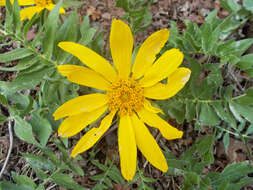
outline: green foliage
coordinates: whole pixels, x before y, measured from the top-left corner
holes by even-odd
[[[135,34],[144,30],[150,25],[152,20],[152,16],[149,12],[151,4],[152,4],[153,0],[116,0],[116,5],[117,7],[121,7],[125,12],[125,14],[123,17],[123,19],[128,21],[131,27],[133,34]]]
[[[53,120],[52,115],[56,108],[68,100],[78,96],[79,87],[69,82],[57,72],[56,66],[70,61],[79,64],[79,60],[75,59],[67,53],[58,48],[57,44],[62,41],[74,41],[95,48],[97,52],[104,52],[101,48],[104,42],[102,33],[98,31],[98,27],[91,27],[89,24],[89,17],[84,17],[83,23],[79,24],[79,19],[75,11],[67,17],[63,24],[58,11],[62,2],[60,1],[54,9],[48,13],[48,17],[41,18],[37,16],[33,16],[31,20],[27,21],[21,23],[19,17],[19,8],[16,1],[13,6],[7,0],[5,26],[0,25],[1,40],[10,39],[12,43],[18,44],[17,48],[0,55],[1,62],[5,62],[5,66],[0,67],[0,70],[8,72],[16,72],[16,77],[10,82],[0,81],[0,101],[2,105],[7,107],[9,112],[9,117],[0,114],[0,123],[9,120],[14,120],[14,130],[17,137],[26,142],[34,145],[41,152],[39,155],[31,154],[23,154],[23,156],[33,170],[40,181],[39,185],[35,184],[32,178],[14,173],[12,175],[14,184],[10,182],[0,182],[0,189],[39,190],[44,190],[47,183],[55,183],[68,189],[86,189],[75,182],[72,175],[84,176],[83,170],[75,164],[75,160],[71,159],[66,151],[66,147],[63,142],[67,143],[66,139],[58,140],[54,139],[54,143],[59,150],[60,154],[56,156],[53,149],[47,147],[47,143],[52,134],[58,127],[60,123]],[[36,25],[39,27],[36,37],[28,41],[26,37],[28,32]],[[18,61],[17,66],[12,66],[14,61]],[[1,47],[5,47],[4,43]]]
[[[148,184],[148,183],[152,183],[156,181],[156,179],[148,177],[145,177],[144,175],[144,171],[139,169],[137,166],[138,171],[134,178],[131,182],[128,183],[128,185],[130,185],[134,183],[137,183],[138,185],[138,190],[151,190],[154,188],[151,188]]]
[[[60,0],[52,11],[44,10],[42,14],[34,15],[30,20],[20,21],[18,1],[15,0],[13,5],[7,0],[4,24],[0,24],[0,48],[16,47],[0,55],[0,60],[5,64],[0,67],[0,71],[13,72],[14,79],[10,80],[0,81],[0,102],[2,107],[7,109],[9,113],[0,113],[0,123],[12,120],[15,134],[21,140],[31,144],[40,153],[34,154],[21,153],[29,166],[27,175],[21,175],[15,172],[11,172],[11,181],[0,181],[0,189],[15,190],[43,190],[53,183],[67,189],[86,189],[73,180],[75,176],[83,176],[87,174],[76,164],[80,157],[73,159],[69,157],[68,146],[68,139],[56,138],[53,134],[57,131],[60,121],[54,121],[52,114],[59,106],[89,89],[81,87],[68,81],[58,73],[56,66],[69,63],[76,65],[81,64],[79,60],[58,47],[58,43],[64,41],[73,41],[84,45],[103,55],[109,55],[104,50],[104,32],[97,26],[91,26],[88,15],[81,19],[75,9],[64,17],[58,13],[61,6],[68,8],[72,6],[78,6],[85,2],[77,1]],[[204,172],[214,161],[213,145],[216,139],[222,138],[227,152],[231,135],[242,140],[251,155],[248,145],[248,139],[252,139],[253,129],[253,88],[249,88],[248,82],[253,75],[253,54],[247,54],[247,50],[253,43],[252,38],[240,39],[233,33],[252,18],[253,5],[251,0],[243,0],[241,6],[233,0],[221,1],[221,5],[231,13],[224,19],[217,18],[217,9],[210,13],[206,18],[204,23],[200,26],[187,20],[183,20],[187,29],[180,33],[175,22],[171,21],[170,38],[163,51],[173,48],[177,48],[184,52],[185,58],[184,66],[189,67],[192,71],[190,80],[180,93],[168,100],[156,102],[164,111],[166,117],[175,118],[178,123],[189,122],[195,125],[195,131],[204,126],[213,127],[214,134],[197,141],[178,158],[168,151],[164,153],[168,162],[169,169],[166,175],[174,176],[183,176],[183,186],[177,188],[186,190],[197,189],[237,190],[252,182],[252,178],[248,176],[253,170],[252,166],[246,161],[229,165],[221,172]],[[151,185],[157,179],[145,176],[144,169],[137,168],[137,172],[133,180],[127,184],[123,178],[117,166],[106,157],[104,165],[92,156],[89,161],[102,172],[88,178],[96,183],[92,189],[112,189],[116,183],[128,187],[136,183],[139,189],[152,189]],[[122,8],[125,12],[123,19],[129,23],[134,35],[144,30],[150,25],[152,17],[149,12],[152,1],[142,0],[116,0],[116,6]],[[238,75],[243,75],[245,86],[241,86],[237,79]],[[36,34],[34,38],[28,39],[28,34],[36,27]],[[33,175],[28,175],[30,170],[36,173],[36,182]]]
[[[96,190],[104,189],[113,188],[113,186],[112,182],[116,183],[117,184],[123,184],[125,183],[124,180],[121,175],[119,170],[118,169],[113,163],[113,162],[108,159],[106,161],[107,164],[102,164],[97,160],[92,160],[91,162],[101,170],[102,170],[103,173],[90,177],[91,180],[97,181],[97,184],[91,189]]]
[[[248,77],[252,77],[252,67],[251,54],[245,54],[245,52],[253,43],[253,39],[236,40],[231,35],[234,31],[243,25],[246,21],[250,19],[252,15],[242,7],[232,1],[223,2],[223,6],[230,10],[232,13],[224,19],[217,19],[217,10],[215,10],[207,16],[204,23],[200,26],[187,20],[184,21],[187,28],[180,34],[175,23],[171,21],[171,32],[169,42],[164,50],[174,47],[178,48],[184,52],[186,63],[192,71],[190,80],[183,90],[171,99],[159,103],[162,108],[168,116],[174,118],[180,123],[184,121],[195,121],[195,129],[197,130],[202,126],[214,126],[218,128],[220,137],[224,132],[224,137],[223,141],[226,147],[228,147],[229,139],[229,133],[242,139],[253,138],[244,132],[246,122],[252,123],[251,109],[253,109],[252,104],[252,88],[245,90],[237,81],[236,75],[239,75],[236,71],[240,69],[248,75]],[[237,85],[225,85],[230,79]],[[239,128],[236,122],[244,123],[244,127]],[[193,58],[197,56],[199,59]]]
[[[248,184],[253,182],[253,177],[247,177],[248,174],[252,173],[253,169],[252,165],[246,161],[244,162],[229,165],[220,173],[210,172],[206,174],[203,174],[205,168],[207,168],[214,162],[213,153],[213,146],[215,138],[213,135],[201,139],[198,141],[182,154],[179,158],[175,158],[175,156],[169,152],[166,152],[165,154],[169,167],[167,175],[184,176],[184,186],[180,189],[187,190],[194,190],[215,189],[219,190],[240,189]]]

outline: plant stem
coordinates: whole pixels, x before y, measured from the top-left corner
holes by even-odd
[[[37,51],[36,48],[35,49],[32,45],[31,47],[29,44],[28,45],[25,39],[23,39],[15,34],[11,32],[9,32],[5,30],[0,29],[0,33],[2,33],[7,36],[7,35],[12,36],[15,40],[20,42],[24,47],[30,50],[39,57],[47,62],[48,62],[54,65],[55,66],[59,65],[57,64],[58,63],[50,59],[46,58],[47,57]]]
[[[13,145],[13,141],[12,126],[12,120],[9,120],[8,125],[9,134],[10,144],[6,159],[5,160],[5,161],[0,173],[0,180],[1,178],[3,173],[7,165],[12,149]]]
[[[51,180],[52,176],[53,176],[59,172],[61,171],[61,167],[60,167],[56,169],[48,178],[44,180],[42,184],[43,186]]]

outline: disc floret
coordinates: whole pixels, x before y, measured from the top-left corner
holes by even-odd
[[[35,0],[36,5],[40,7],[44,7],[52,3],[52,0]]]
[[[109,97],[109,101],[108,104],[111,111],[119,111],[120,116],[127,115],[131,115],[136,111],[143,107],[144,101],[143,88],[134,80],[130,78],[126,79],[120,79],[113,83],[107,93]]]

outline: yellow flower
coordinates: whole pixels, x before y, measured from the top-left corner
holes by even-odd
[[[113,19],[110,35],[110,47],[115,68],[105,59],[93,51],[86,47],[72,42],[63,42],[59,43],[59,47],[80,59],[87,67],[72,65],[66,65],[58,66],[59,72],[72,82],[101,90],[101,93],[96,93],[80,96],[65,103],[57,109],[53,115],[56,120],[67,117],[60,125],[58,132],[61,137],[69,137],[75,135],[103,115],[107,115],[103,118],[99,127],[94,127],[90,130],[82,137],[74,148],[71,154],[72,157],[89,149],[96,143],[109,128],[115,115],[119,115],[118,140],[118,144],[120,157],[121,173],[126,180],[132,180],[136,171],[137,151],[137,147],[151,164],[165,173],[168,168],[166,160],[158,145],[145,125],[159,129],[163,137],[169,140],[181,138],[184,133],[173,127],[157,115],[161,110],[152,106],[148,99],[166,99],[172,97],[181,89],[189,79],[191,71],[182,67],[178,68],[183,60],[183,54],[177,49],[172,49],[167,51],[156,60],[156,56],[167,41],[169,36],[169,31],[166,29],[161,30],[154,33],[146,39],[139,49],[132,68],[131,68],[133,40],[131,30],[123,21]],[[167,84],[160,83],[167,78]]]
[[[39,13],[44,9],[46,9],[50,11],[55,7],[55,4],[53,4],[52,0],[18,0],[19,5],[22,6],[29,6],[24,8],[20,11],[20,16],[21,20],[27,19],[25,18],[31,19],[34,14]],[[6,0],[0,0],[0,6],[5,6],[5,4]],[[61,14],[65,14],[65,10],[62,8],[60,8],[60,12]],[[12,4],[14,1],[14,0],[10,0]],[[30,6],[31,5],[35,5],[34,6]]]

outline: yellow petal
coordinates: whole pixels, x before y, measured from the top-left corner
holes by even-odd
[[[163,154],[156,141],[150,133],[149,131],[142,121],[134,114],[131,118],[135,135],[136,141],[137,146],[142,153],[149,162],[154,166],[160,170],[164,172],[165,172],[168,170],[168,166],[165,158]]]
[[[168,123],[162,119],[156,114],[148,111],[145,109],[143,109],[137,112],[141,120],[148,125],[155,128],[159,129],[163,137],[169,140],[180,138],[182,137],[183,133],[183,132],[173,127]]]
[[[169,30],[167,29],[162,29],[164,30],[160,30],[154,33],[147,38],[141,46],[137,53],[135,61],[133,67],[132,71],[134,80],[135,79],[137,79],[143,76],[143,75],[151,65],[152,65],[156,58],[156,56],[160,51],[161,49],[165,44],[168,40],[169,36]]]
[[[110,63],[105,59],[92,50],[82,45],[72,42],[61,42],[57,45],[65,51],[69,53],[70,53],[78,58],[86,65],[90,68],[97,72],[103,76],[108,80],[111,82],[115,80],[117,76],[116,72]]]
[[[186,84],[190,77],[191,72],[188,68],[184,68],[183,67],[179,68],[173,73],[168,77],[167,84],[165,84],[159,83],[155,85],[150,87],[144,88],[144,96],[153,99],[158,99],[162,100],[163,99],[167,99],[173,96],[179,92],[184,86]]]
[[[77,97],[71,100],[70,100],[62,105],[55,111],[53,115],[55,118],[55,120],[57,120],[64,117],[78,114],[84,112],[90,112],[107,104],[108,100],[108,99],[107,95],[99,93],[95,93],[93,94],[85,95]]]
[[[111,28],[110,37],[110,45],[111,53],[114,64],[116,67],[120,76],[124,77],[128,77],[130,73],[131,66],[131,62],[133,43],[133,37],[130,29],[127,24],[126,24],[122,21],[121,20],[113,19]]]
[[[94,127],[90,130],[79,140],[77,144],[74,148],[71,154],[71,157],[75,157],[76,155],[86,151],[87,150],[93,146],[102,136],[109,128],[112,122],[112,120],[115,114],[115,112],[112,112],[104,118],[101,122],[100,126],[98,128]]]
[[[20,19],[23,20],[27,18],[30,19],[37,13],[40,13],[43,9],[43,8],[36,6],[30,6],[32,7],[27,7],[21,10],[20,13]]]
[[[18,0],[18,2],[20,6],[31,5],[35,4],[35,0]],[[14,3],[14,0],[10,0],[13,1]]]
[[[90,87],[95,88],[102,90],[106,90],[110,87],[110,83],[106,80],[103,77],[103,76],[92,70],[81,66],[71,65],[62,65],[57,67],[59,72],[63,75],[66,76],[69,81],[82,85]]]
[[[46,5],[48,6],[44,7],[50,11],[57,5],[50,3],[52,4]],[[61,6],[59,12],[61,14],[65,14],[65,11]]]
[[[171,49],[162,54],[162,56],[158,58],[158,59],[147,71],[144,76],[140,81],[141,86],[143,87],[147,87],[155,85],[155,84],[169,76],[172,73],[176,70],[178,66],[182,63],[183,59],[183,53],[181,52],[177,49]]]
[[[144,108],[153,113],[160,113],[164,114],[162,110],[156,107],[153,107],[151,103],[150,104],[150,100],[149,102],[146,98],[144,101]]]
[[[95,121],[107,110],[107,106],[103,106],[103,107],[97,109],[91,112],[85,112],[77,115],[71,116],[70,116],[64,120],[61,124],[58,129],[58,132],[59,136],[64,137],[70,137],[78,133],[86,127],[86,126]]]
[[[121,172],[123,177],[128,181],[132,180],[135,174],[136,169],[137,153],[137,149],[135,140],[135,136],[133,128],[130,117],[126,115],[122,117],[121,116],[118,131],[118,143],[120,159]]]
[[[18,0],[18,3],[20,6],[31,5],[35,4],[35,0]],[[0,6],[5,6],[6,2],[6,0],[0,0]],[[13,5],[14,0],[10,0],[10,1]]]

